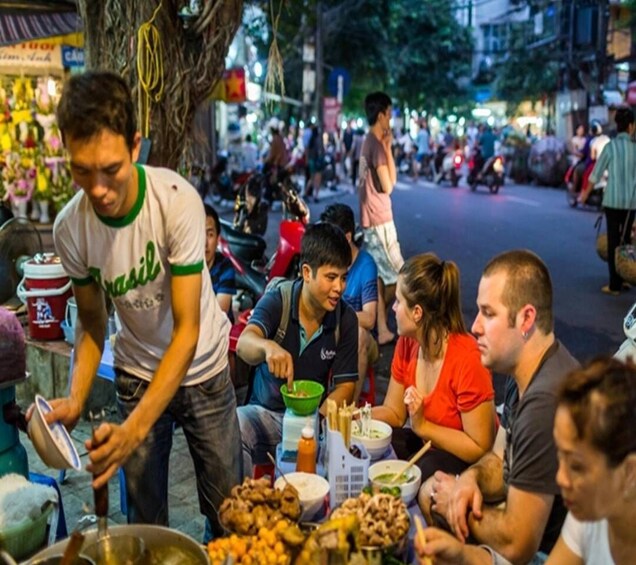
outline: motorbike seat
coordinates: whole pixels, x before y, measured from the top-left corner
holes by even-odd
[[[264,239],[257,235],[243,233],[233,228],[228,221],[221,219],[221,234],[228,243],[233,252],[245,260],[249,262],[260,259],[265,255],[266,243]]]

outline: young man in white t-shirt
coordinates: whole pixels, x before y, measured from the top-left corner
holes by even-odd
[[[70,429],[77,423],[97,372],[104,344],[106,321],[105,297],[111,298],[122,324],[114,345],[118,407],[124,423],[102,423],[86,445],[90,461],[87,469],[94,474],[93,487],[104,485],[122,465],[126,473],[129,521],[168,525],[167,490],[169,456],[175,422],[182,426],[195,464],[200,507],[216,535],[223,534],[217,515],[218,506],[243,475],[235,397],[227,365],[229,322],[216,302],[205,267],[205,217],[202,203],[194,187],[172,170],[135,165],[141,139],[136,127],[134,109],[128,87],[120,76],[107,72],[92,72],[72,77],[65,85],[58,109],[59,125],[69,154],[72,177],[81,190],[56,218],[53,232],[56,249],[72,282],[82,329],[77,333],[69,397],[52,400],[53,410],[47,420],[59,420]]]

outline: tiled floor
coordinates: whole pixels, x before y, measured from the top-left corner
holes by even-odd
[[[203,538],[203,517],[199,514],[194,471],[192,461],[182,431],[178,429],[175,433],[170,462],[169,493],[169,509],[171,526],[199,540]],[[65,481],[60,484],[67,525],[69,534],[83,515],[93,513],[93,495],[90,476],[85,470],[78,472],[72,470],[66,473]],[[120,487],[118,475],[109,481],[109,518],[112,523],[125,523],[126,519],[120,509]],[[27,449],[30,471],[50,476],[59,481],[58,472],[46,467],[37,454],[29,440],[22,435],[21,440]],[[83,443],[90,435],[90,424],[82,420],[71,434],[82,460],[82,464],[86,465],[87,453]]]

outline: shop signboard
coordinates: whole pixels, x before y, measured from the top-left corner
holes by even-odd
[[[627,104],[631,105],[632,106],[636,105],[636,81],[629,83],[628,88],[626,99]]]
[[[341,108],[341,106],[336,97],[325,97],[323,100],[323,119],[325,132],[330,133],[335,133],[338,129],[338,120]]]
[[[10,46],[0,47],[0,72],[7,74],[22,74],[39,75],[46,72],[57,74],[61,74],[63,70],[61,50],[61,45],[52,42],[40,41],[33,41]]]
[[[84,56],[84,51],[82,48],[78,48],[70,46],[62,45],[62,56],[63,66],[66,68],[73,68],[84,67],[85,63]]]

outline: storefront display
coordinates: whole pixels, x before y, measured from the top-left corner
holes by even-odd
[[[57,210],[61,209],[75,193],[64,155],[60,132],[56,122],[55,111],[63,83],[64,71],[61,54],[62,45],[43,40],[0,48],[0,196],[0,200],[9,202],[16,216],[26,216],[29,207],[31,220],[47,223],[51,222],[50,203]]]

